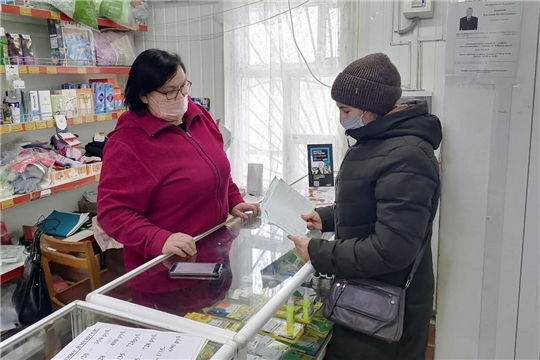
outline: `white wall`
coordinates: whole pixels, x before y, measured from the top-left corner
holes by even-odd
[[[537,265],[522,269],[523,246],[529,160],[538,162],[538,153],[529,158],[533,114],[535,70],[537,53],[540,3],[531,1],[524,1],[517,74],[515,78],[503,79],[451,76],[446,77],[444,96],[444,151],[441,214],[437,329],[436,336],[436,359],[511,359],[515,357],[515,348],[519,299],[520,277],[530,271],[538,271],[538,247],[535,254],[526,254],[529,262]],[[449,5],[449,18],[456,18],[457,1]],[[452,61],[453,41],[447,43],[447,61]],[[524,316],[534,316],[532,312]],[[538,312],[535,320],[538,325]]]
[[[188,77],[193,83],[191,95],[195,97],[209,97],[211,101],[211,113],[216,120],[223,116],[223,97],[224,87],[223,56],[223,25],[219,20],[222,6],[217,2],[202,1],[198,2],[172,2],[150,1],[150,18],[148,22],[149,32],[137,34],[136,43],[138,51],[151,48],[157,48],[178,53],[182,58],[187,68]]]

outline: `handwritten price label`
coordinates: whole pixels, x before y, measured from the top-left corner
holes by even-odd
[[[87,123],[91,123],[95,121],[95,120],[94,116],[86,116],[85,118],[85,122]]]
[[[23,125],[21,124],[12,124],[11,127],[11,132],[19,132],[23,131]]]
[[[57,74],[57,69],[56,67],[48,66],[46,69],[47,74]]]
[[[36,124],[34,123],[28,123],[24,124],[24,127],[26,131],[29,131],[36,130]]]
[[[1,133],[1,134],[5,134],[10,133],[10,125],[3,125],[0,127]]]
[[[50,15],[51,15],[51,19],[56,20],[60,20],[61,18],[60,13],[58,12],[51,12]]]
[[[47,127],[47,123],[43,121],[39,121],[41,122],[37,122],[35,125],[37,130],[46,129]]]
[[[2,209],[6,209],[10,208],[14,206],[14,202],[13,199],[9,199],[1,202],[1,207]]]
[[[79,117],[75,117],[77,118],[73,118],[73,124],[82,124],[83,122],[83,118]]]
[[[24,7],[20,7],[20,15],[27,16],[32,16],[31,9],[28,7],[22,6]]]
[[[45,127],[49,128],[53,128],[55,125],[54,121],[52,120],[48,120],[46,123],[47,126]]]
[[[20,66],[18,67],[19,73],[20,74],[27,74],[28,72],[27,67],[25,66]]]
[[[78,74],[86,74],[87,72],[87,71],[86,67],[78,67],[77,70]]]
[[[97,117],[97,121],[99,121],[99,122],[107,120],[106,115],[98,115]]]
[[[0,66],[0,74],[4,74],[5,72],[5,66]]]
[[[39,74],[40,70],[39,72],[39,67],[35,66],[29,66],[28,69],[28,73],[31,74]]]

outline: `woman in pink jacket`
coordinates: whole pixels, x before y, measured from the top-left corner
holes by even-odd
[[[102,172],[98,192],[98,221],[106,233],[124,245],[124,255],[127,272],[159,255],[171,253],[184,257],[194,256],[197,251],[192,236],[198,235],[226,221],[228,214],[246,218],[245,211],[259,212],[258,205],[245,203],[230,174],[230,164],[223,149],[223,139],[215,122],[205,109],[191,101],[188,96],[191,84],[186,75],[186,68],[178,55],[151,48],[140,54],[132,65],[125,91],[125,104],[130,109],[121,116],[105,147]],[[160,287],[161,284],[138,282],[144,288],[138,289],[145,292],[145,287]],[[171,284],[165,281],[161,286],[167,288]]]

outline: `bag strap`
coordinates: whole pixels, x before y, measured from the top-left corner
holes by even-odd
[[[413,279],[415,273],[422,259],[426,249],[426,245],[430,242],[426,240],[431,237],[426,235],[426,239],[423,243],[418,254],[415,259],[411,270],[407,278],[407,280],[404,289],[406,290],[410,285]],[[431,232],[430,230],[430,234],[431,236]]]

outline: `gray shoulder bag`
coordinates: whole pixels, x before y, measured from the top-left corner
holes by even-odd
[[[410,284],[422,258],[429,241],[425,240],[413,264],[411,271],[403,288],[378,281],[369,279],[362,279],[354,282],[341,279],[335,279],[323,309],[323,315],[333,322],[358,332],[384,340],[390,343],[399,341],[402,335],[405,306],[405,299],[406,291]]]

